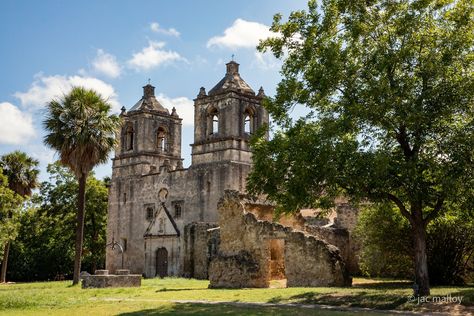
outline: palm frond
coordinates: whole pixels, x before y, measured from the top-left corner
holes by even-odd
[[[98,164],[106,162],[110,153],[116,145],[116,134],[121,123],[120,117],[116,115],[110,115],[111,106],[97,92],[80,87],[74,87],[70,93],[57,100],[53,100],[47,105],[48,113],[43,123],[44,127],[48,132],[44,138],[44,143],[59,153],[61,163],[69,167],[77,176],[88,173]]]

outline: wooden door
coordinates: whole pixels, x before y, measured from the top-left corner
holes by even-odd
[[[156,258],[156,275],[157,275],[162,278],[166,277],[168,274],[168,251],[164,248],[159,248],[157,249]]]

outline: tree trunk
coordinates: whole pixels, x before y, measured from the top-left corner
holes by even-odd
[[[426,296],[430,295],[430,290],[428,270],[427,260],[426,245],[426,232],[424,222],[415,220],[412,224],[414,243],[414,252],[415,274],[415,281],[418,287],[418,294],[421,296]]]
[[[73,285],[78,284],[80,279],[82,251],[83,245],[84,224],[85,212],[85,190],[87,175],[82,173],[79,179],[79,188],[77,204],[77,225],[76,230],[75,253],[74,267],[73,278]]]
[[[6,281],[6,276],[7,268],[9,253],[10,245],[11,241],[9,240],[8,240],[5,245],[4,252],[3,260],[1,269],[0,278],[0,283],[5,283]]]
[[[91,247],[91,251],[96,251],[98,250],[94,248],[97,244],[98,237],[96,224],[95,219],[95,214],[93,213],[91,213],[91,222],[92,230]],[[97,257],[94,255],[91,256],[92,260],[92,271],[90,272],[94,273],[97,268]]]

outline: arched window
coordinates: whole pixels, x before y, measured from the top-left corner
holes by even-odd
[[[134,148],[134,131],[132,126],[130,125],[129,125],[126,130],[126,135],[125,146],[126,150],[133,150]]]
[[[251,120],[249,115],[246,115],[244,118],[244,132],[248,134],[252,133],[251,132]]]
[[[165,152],[167,149],[167,134],[164,128],[160,127],[157,131],[157,147],[160,152]]]
[[[216,134],[219,132],[219,114],[216,108],[212,107],[211,107],[208,112],[208,121],[207,123],[208,127],[209,135]]]
[[[254,133],[254,112],[252,109],[248,108],[244,111],[244,115],[243,128],[245,134],[249,134],[249,135]]]

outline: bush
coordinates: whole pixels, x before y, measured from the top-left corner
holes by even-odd
[[[361,211],[354,236],[360,244],[360,265],[362,273],[371,277],[388,277],[413,279],[413,268],[411,229],[407,220],[396,210],[387,205],[374,205]],[[468,212],[450,211],[429,224],[427,230],[427,249],[430,283],[434,285],[447,285],[462,284],[473,281],[471,277],[474,264],[474,218]]]
[[[411,245],[412,247],[410,227],[408,221],[400,214],[387,205],[374,205],[364,209],[360,212],[357,225],[355,231],[355,238],[360,244],[360,268],[362,273],[367,276],[372,277],[412,278],[413,272],[413,265],[411,255]]]
[[[430,282],[434,285],[448,285],[463,284],[471,281],[469,275],[472,270],[473,265],[474,241],[474,228],[473,221],[466,221],[462,218],[450,215],[446,215],[437,219],[429,225],[427,239],[428,267],[430,275]]]

